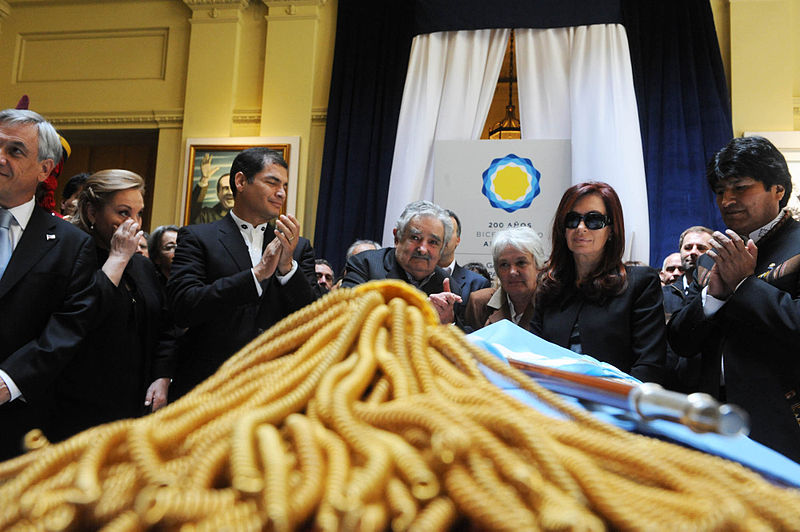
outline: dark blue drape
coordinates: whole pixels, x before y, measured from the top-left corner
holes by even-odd
[[[346,248],[357,238],[381,241],[397,125],[412,39],[412,6],[410,2],[362,0],[339,0],[335,51],[329,100],[315,235],[316,254],[329,260],[337,273],[343,267]]]
[[[665,3],[648,0],[545,0],[534,2],[519,0],[401,0],[383,3],[371,0],[339,0],[336,44],[318,206],[315,244],[318,255],[329,259],[337,270],[343,266],[345,249],[355,238],[381,239],[396,130],[413,33],[476,28],[565,26],[622,20],[628,33],[641,127],[650,209],[651,264],[659,267],[664,255],[677,250],[680,231],[693,224],[721,228],[722,222],[704,179],[705,161],[732,137],[729,100],[709,0],[677,0]]]
[[[729,96],[711,10],[709,3],[695,0],[678,0],[667,2],[627,0],[623,2],[623,21],[628,36],[638,108],[647,181],[650,222],[650,264],[659,269],[664,258],[678,249],[680,232],[691,225],[704,225],[717,230],[724,227],[713,196],[705,180],[705,164],[715,152],[731,139],[732,132]]]

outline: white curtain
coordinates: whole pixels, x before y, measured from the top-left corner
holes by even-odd
[[[401,106],[388,195],[383,237],[383,245],[393,245],[392,229],[402,210],[410,201],[433,198],[433,144],[435,140],[464,140],[479,139],[487,117],[501,67],[510,30],[504,29],[432,33],[414,37]]]
[[[521,129],[523,139],[572,139],[572,184],[592,180],[605,181],[614,187],[622,201],[626,230],[626,258],[649,262],[649,225],[646,182],[637,109],[626,34],[622,25],[594,25],[565,28],[515,30]]]

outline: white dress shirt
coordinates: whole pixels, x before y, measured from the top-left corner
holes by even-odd
[[[246,244],[251,261],[252,266],[257,265],[263,255],[263,245],[266,231],[269,225],[266,223],[255,226],[240,218],[231,209],[230,213],[238,228]],[[293,258],[291,270],[282,276],[276,269],[275,275],[281,285],[285,285],[292,277],[299,267]],[[253,277],[257,292],[259,297],[263,294],[263,290],[257,278],[253,268],[250,269]]]

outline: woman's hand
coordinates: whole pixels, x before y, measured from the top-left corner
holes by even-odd
[[[151,406],[151,411],[154,412],[167,404],[168,390],[170,382],[170,379],[166,377],[162,377],[155,380],[147,389],[145,401],[145,406]]]
[[[143,233],[139,228],[139,224],[129,217],[118,227],[112,236],[109,248],[109,254],[108,258],[102,267],[102,270],[115,286],[119,286],[124,270],[133,255],[137,249],[139,241]]]

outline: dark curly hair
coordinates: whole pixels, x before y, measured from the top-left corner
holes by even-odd
[[[565,218],[579,199],[591,194],[599,194],[605,205],[607,214],[611,219],[611,237],[606,244],[601,262],[588,278],[578,283],[578,289],[588,300],[602,302],[607,298],[621,293],[627,288],[626,271],[622,259],[625,239],[624,224],[621,204],[618,195],[611,186],[603,182],[585,182],[570,187],[564,194],[556,211],[552,232],[552,253],[539,275],[536,297],[536,304],[548,305],[559,299],[565,291],[576,285],[576,270],[574,258],[567,244]]]

